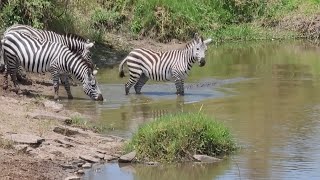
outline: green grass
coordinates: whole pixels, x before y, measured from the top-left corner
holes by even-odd
[[[236,150],[236,146],[228,129],[219,122],[201,113],[177,113],[179,114],[166,115],[142,126],[138,130],[126,147],[126,151],[136,150],[138,160],[143,161],[174,162],[178,162],[192,160],[192,156],[195,154],[204,154],[212,156],[222,156],[230,153]]]
[[[129,0],[103,1],[104,3],[98,1],[88,0],[89,1],[81,0],[69,2],[66,9],[65,3],[52,2],[48,0],[27,0],[28,7],[16,2],[10,4],[0,3],[0,27],[4,28],[15,22],[31,24],[37,27],[45,27],[60,32],[69,32],[78,34],[89,38],[97,42],[104,43],[109,39],[105,36],[109,33],[118,33],[128,35],[133,38],[142,37],[149,37],[162,42],[170,41],[171,39],[188,40],[192,37],[193,33],[197,32],[223,41],[230,40],[274,39],[294,38],[300,35],[293,33],[284,28],[276,29],[272,26],[286,18],[303,17],[311,17],[320,11],[320,0],[209,0],[198,0],[196,4],[191,0],[137,0],[133,1]],[[30,10],[36,10],[33,16],[28,16],[28,12],[33,12]]]

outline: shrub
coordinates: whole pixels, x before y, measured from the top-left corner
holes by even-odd
[[[137,154],[137,158],[142,161],[178,162],[180,161],[191,160],[194,154],[204,154],[212,156],[219,156],[228,154],[235,150],[236,148],[235,144],[228,129],[218,122],[200,113],[178,113],[180,114],[167,115],[155,120],[140,127],[137,133],[133,137],[126,147],[128,151],[136,150]]]
[[[4,28],[5,27],[7,27],[16,23],[27,24],[31,25],[37,28],[42,28],[44,27],[44,23],[51,15],[52,10],[53,8],[53,4],[48,0],[30,0],[26,1],[16,0],[12,0],[3,4],[0,15],[1,20],[2,19]]]

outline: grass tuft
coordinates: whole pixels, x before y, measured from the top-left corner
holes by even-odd
[[[166,115],[155,120],[140,127],[137,133],[133,137],[126,147],[126,151],[136,151],[138,160],[143,161],[174,162],[179,162],[191,160],[194,154],[205,154],[211,156],[221,156],[226,155],[236,150],[236,145],[228,129],[219,122],[201,113],[177,113],[179,114]]]

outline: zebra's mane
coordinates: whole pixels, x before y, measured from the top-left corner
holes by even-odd
[[[65,37],[77,40],[77,41],[86,42],[87,42],[87,39],[79,35],[71,33],[62,34],[65,36]]]
[[[188,42],[187,43],[185,46],[186,48],[190,48],[194,46],[196,43],[196,39],[194,39]],[[203,42],[204,40],[202,36],[200,36],[201,41]]]
[[[85,62],[83,63],[91,69],[89,70],[92,70],[93,72],[94,68],[94,65],[92,61],[86,59],[79,53],[75,53],[77,58],[82,62]]]

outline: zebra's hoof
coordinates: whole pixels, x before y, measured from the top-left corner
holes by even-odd
[[[179,96],[184,96],[184,92],[177,92],[176,94]]]
[[[73,97],[74,96],[70,95],[69,94],[68,99],[73,99]]]

